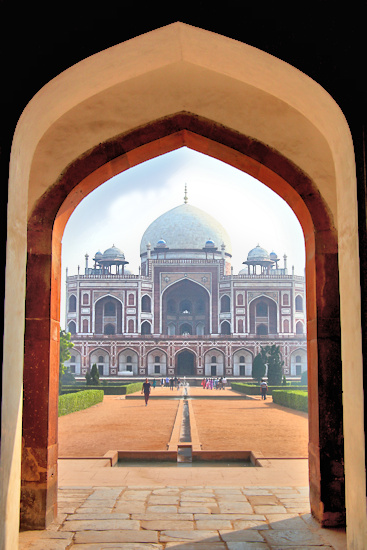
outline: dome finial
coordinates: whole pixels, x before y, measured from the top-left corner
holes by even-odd
[[[185,184],[185,193],[184,198],[184,202],[186,205],[188,201],[187,192],[187,184]]]

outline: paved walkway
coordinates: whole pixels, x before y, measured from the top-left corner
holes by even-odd
[[[260,458],[257,467],[205,467],[197,466],[151,467],[133,466],[111,467],[110,452],[103,457],[59,459],[58,519],[44,531],[21,532],[19,550],[113,549],[138,550],[261,550],[314,550],[318,549],[343,550],[347,547],[344,530],[321,529],[310,513],[308,490],[308,460],[304,458],[278,459]],[[171,390],[162,388],[151,397],[158,402],[154,407],[143,408],[146,423],[149,418],[154,425],[157,421],[154,414],[172,416],[170,408],[159,404]],[[230,391],[221,392],[190,388],[192,397],[212,396],[216,399],[206,400],[211,411],[216,410],[222,419],[224,412],[218,405],[219,394],[228,399]],[[170,436],[164,435],[167,444],[177,447],[177,429],[181,423],[180,415],[170,420]],[[131,403],[126,410],[133,412],[135,425],[140,422],[139,409]],[[192,443],[198,445],[194,440],[203,429],[191,424]],[[82,411],[73,415],[83,420],[89,413]],[[235,411],[228,405],[232,418]],[[93,411],[101,415],[101,407]],[[196,415],[191,408],[192,421]],[[134,440],[134,447],[139,447],[138,442]],[[241,399],[239,411],[244,407]]]
[[[187,487],[163,485],[158,488],[153,486],[60,488],[59,493],[59,519],[45,531],[20,533],[20,549],[44,550],[89,549],[161,550],[166,549],[189,550],[317,550],[342,550],[346,549],[344,531],[321,529],[309,513],[308,489],[303,487],[230,487],[207,485]]]

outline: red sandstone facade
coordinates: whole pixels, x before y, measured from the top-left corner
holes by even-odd
[[[74,346],[68,366],[75,375],[84,377],[93,364],[97,364],[101,376],[117,378],[131,377],[198,376],[251,377],[253,359],[264,345],[273,344],[279,345],[284,363],[283,371],[286,376],[298,376],[307,369],[305,294],[304,277],[288,273],[285,256],[283,268],[278,267],[279,260],[275,253],[269,254],[259,246],[250,251],[245,262],[247,266],[235,275],[230,265],[231,256],[229,238],[218,222],[186,203],[164,214],[149,227],[142,238],[141,251],[141,269],[138,276],[125,271],[126,262],[123,253],[116,246],[95,254],[93,268],[88,267],[88,255],[84,274],[67,276],[66,328],[71,332]],[[150,240],[164,232],[167,240],[160,238],[152,247]],[[202,239],[210,231],[217,239]]]

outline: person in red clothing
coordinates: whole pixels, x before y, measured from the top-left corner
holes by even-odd
[[[148,380],[148,378],[147,377],[144,383],[143,382],[143,387],[141,393],[144,393],[145,403],[146,407],[147,406],[150,394],[151,389],[151,385]]]

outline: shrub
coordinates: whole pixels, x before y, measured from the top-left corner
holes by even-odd
[[[307,370],[305,371],[301,374],[301,384],[303,385],[307,385],[308,381],[308,372]]]
[[[260,354],[259,354],[255,356],[252,366],[252,377],[260,383],[261,380],[264,376],[266,371],[266,367],[263,358],[264,357]]]
[[[128,384],[124,387],[126,387],[126,394],[134,393],[142,390],[142,382],[138,382],[134,383]]]
[[[142,382],[138,382],[134,383],[121,385],[105,385],[104,383],[98,386],[88,386],[88,389],[96,389],[103,390],[104,395],[124,395],[138,391],[142,390]],[[71,393],[75,393],[85,391],[85,385],[67,386],[62,386],[62,394]]]
[[[260,395],[260,388],[258,384],[256,386],[248,384],[236,382],[231,382],[231,386],[233,390],[243,394],[252,395]],[[292,391],[292,386],[268,386],[268,395],[272,395],[273,390],[282,390],[286,392]],[[296,390],[307,391],[308,390],[307,386],[298,386]]]
[[[67,371],[62,375],[61,380],[61,384],[62,386],[67,385],[71,385],[75,384],[76,381],[74,376],[71,372]]]
[[[287,407],[301,411],[308,412],[308,391],[292,390],[274,390],[272,393],[274,403]]]
[[[86,373],[86,384],[89,385],[96,386],[100,384],[99,377],[99,372],[96,364],[92,364],[91,371]]]
[[[65,415],[81,410],[85,409],[98,403],[103,401],[104,393],[102,390],[85,390],[83,391],[77,391],[73,393],[66,394],[59,396],[59,410],[58,415],[59,417]]]

